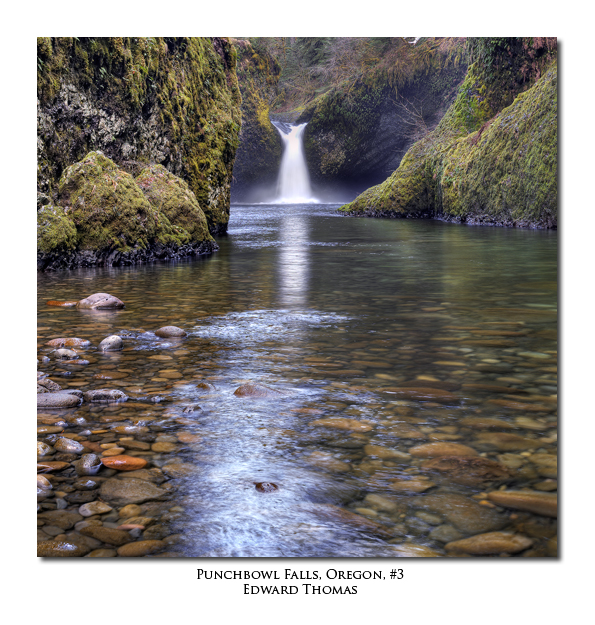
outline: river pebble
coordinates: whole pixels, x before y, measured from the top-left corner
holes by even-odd
[[[532,546],[534,541],[530,538],[521,535],[504,532],[492,532],[481,534],[468,538],[447,543],[445,546],[446,550],[475,555],[495,555],[505,553],[516,553],[527,549]]]

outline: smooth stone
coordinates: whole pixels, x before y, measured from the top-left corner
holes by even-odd
[[[109,457],[118,456],[122,454],[125,450],[123,447],[113,447],[115,448],[110,448],[105,450],[102,454],[103,457]]]
[[[76,307],[80,309],[115,309],[124,308],[124,303],[116,297],[106,293],[95,293],[77,302]]]
[[[80,443],[76,441],[66,438],[60,437],[53,445],[55,450],[66,453],[73,454],[80,454],[85,451],[84,446]]]
[[[164,474],[171,478],[183,478],[193,474],[197,472],[197,468],[194,464],[188,463],[178,462],[163,465],[162,470]]]
[[[398,510],[398,504],[390,499],[377,494],[367,494],[364,500],[364,504],[370,507],[375,510],[390,512],[394,512]]]
[[[478,456],[478,452],[472,448],[458,443],[449,443],[435,442],[416,446],[409,449],[409,453],[413,456],[423,458],[431,458],[443,456]]]
[[[516,509],[540,515],[551,517],[557,517],[557,494],[537,491],[508,491],[496,491],[488,493],[488,500],[502,507]]]
[[[125,518],[139,516],[142,512],[142,508],[135,504],[130,504],[121,508],[118,513],[120,518]]]
[[[147,465],[147,460],[137,456],[119,455],[115,455],[117,456],[105,457],[101,459],[102,464],[106,467],[120,471],[135,471],[141,469]]]
[[[463,538],[463,534],[457,530],[453,526],[443,524],[435,528],[430,532],[428,536],[430,539],[438,541],[443,543],[447,543],[458,540]]]
[[[90,475],[96,475],[102,467],[101,458],[95,454],[84,454],[80,459],[72,463],[76,471],[77,475],[81,476]]]
[[[421,466],[425,469],[447,476],[449,480],[453,482],[470,486],[474,486],[479,485],[484,482],[501,482],[511,477],[512,473],[503,465],[496,461],[480,457],[448,456],[443,456],[424,461]]]
[[[460,420],[458,423],[463,426],[475,429],[487,429],[491,428],[506,429],[515,429],[514,425],[502,419],[482,417],[467,417]]]
[[[117,552],[119,557],[140,557],[152,554],[163,549],[167,544],[161,540],[142,540],[144,541],[131,542],[118,548]]]
[[[46,302],[46,305],[52,306],[67,307],[74,307],[78,304],[77,303],[76,301],[64,301],[54,300],[50,300]]]
[[[113,549],[101,548],[102,549],[97,549],[90,552],[84,557],[101,557],[99,558],[108,557],[117,557],[117,551]]]
[[[55,426],[43,425],[45,426],[41,426],[37,427],[37,434],[45,434],[60,433],[64,431],[64,428],[59,426]]]
[[[39,441],[37,441],[37,456],[45,456],[53,454],[55,451],[51,446],[46,443]]]
[[[418,545],[411,543],[404,543],[397,545],[391,545],[387,549],[397,557],[441,557],[444,555],[435,550],[423,545]]]
[[[86,555],[91,549],[82,545],[78,545],[66,540],[50,540],[37,543],[37,557],[78,557]]]
[[[528,459],[537,466],[537,471],[540,476],[550,478],[557,478],[557,456],[550,454],[534,454]]]
[[[472,534],[498,530],[508,523],[508,518],[497,510],[483,506],[471,499],[462,495],[452,493],[438,493],[414,498],[410,505],[417,510],[423,510],[442,515],[449,523],[462,532]]]
[[[73,394],[61,391],[59,392],[41,393],[37,395],[37,408],[53,409],[76,407],[82,403],[80,398]]]
[[[61,386],[48,378],[38,380],[37,384],[45,389],[46,392],[57,392],[62,390]]]
[[[240,386],[234,391],[234,395],[240,397],[256,398],[277,397],[283,395],[279,391],[260,384],[248,383]]]
[[[73,360],[77,359],[78,355],[76,351],[68,349],[60,348],[53,352],[55,359]]]
[[[475,435],[475,440],[478,444],[492,448],[499,451],[510,451],[534,449],[542,446],[541,443],[537,440],[524,437],[516,434],[500,432],[480,432]]]
[[[101,526],[86,526],[79,531],[82,535],[91,537],[104,543],[119,546],[123,545],[132,541],[133,539],[127,531]]]
[[[322,419],[311,421],[309,425],[335,428],[355,431],[360,432],[367,432],[373,429],[372,425],[358,421],[354,419],[344,418],[325,418],[327,419]]]
[[[153,483],[159,485],[166,481],[166,478],[163,473],[161,469],[154,467],[150,469],[142,469],[131,471],[126,473],[126,478],[136,478],[152,482]]]
[[[279,487],[275,484],[271,482],[260,482],[254,483],[257,491],[264,493],[270,493],[279,490]]]
[[[215,391],[216,387],[213,385],[207,382],[201,382],[196,385],[197,390],[198,389],[208,391]]]
[[[151,482],[135,478],[109,478],[100,486],[100,495],[102,499],[117,506],[123,506],[129,504],[139,504],[148,501],[160,498],[168,494],[168,491],[162,489]]]
[[[67,462],[53,461],[46,461],[37,464],[37,471],[40,472],[46,473],[48,472],[59,471],[69,466],[71,464]]]
[[[175,451],[177,448],[177,444],[170,442],[156,442],[151,445],[151,450],[157,453],[165,452],[166,453]]]
[[[329,519],[333,522],[343,523],[358,531],[375,535],[385,539],[393,538],[393,534],[391,529],[383,525],[361,515],[332,504],[320,504],[310,509],[314,514],[324,519]]]
[[[99,514],[104,514],[113,510],[113,508],[103,502],[99,501],[96,501],[84,504],[78,509],[79,514],[85,517],[93,516]]]
[[[121,337],[117,335],[110,335],[104,339],[99,343],[98,348],[101,351],[117,351],[123,349],[123,341]]]
[[[46,524],[56,526],[66,530],[71,529],[75,524],[84,519],[84,517],[77,512],[62,510],[51,510],[43,512],[38,515],[38,519],[45,522]]]
[[[117,389],[97,389],[85,392],[83,394],[84,400],[88,402],[122,402],[127,401],[128,397],[125,393]]]
[[[521,535],[504,532],[490,532],[447,543],[445,546],[445,550],[465,553],[475,555],[495,555],[503,553],[517,553],[531,547],[534,541],[530,538]]]
[[[86,347],[91,344],[89,340],[73,337],[71,338],[59,338],[53,339],[47,342],[46,345],[57,348],[70,347]]]
[[[410,454],[378,445],[369,444],[364,446],[364,451],[367,455],[385,459],[407,461],[411,459]]]
[[[396,437],[403,439],[427,439],[427,434],[423,432],[414,426],[410,424],[406,423],[398,423],[387,428],[386,433],[391,436]]]
[[[394,480],[389,486],[390,489],[400,492],[410,492],[421,493],[431,488],[436,485],[429,480],[417,479],[414,478],[409,480]]]
[[[156,336],[163,338],[179,338],[187,336],[186,332],[180,328],[175,326],[165,326],[160,328],[154,332]]]

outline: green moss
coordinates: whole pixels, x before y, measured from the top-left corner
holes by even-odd
[[[136,178],[136,182],[149,202],[161,215],[165,215],[170,222],[188,233],[189,240],[195,242],[212,241],[205,216],[198,203],[194,194],[190,189],[187,183],[170,173],[162,165],[152,165],[142,170]]]
[[[49,204],[40,208],[37,212],[37,246],[38,250],[44,253],[61,252],[73,251],[76,247],[77,235],[75,224],[62,207]]]

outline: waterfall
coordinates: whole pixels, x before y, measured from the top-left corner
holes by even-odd
[[[314,203],[319,202],[312,194],[307,167],[304,154],[302,138],[306,123],[296,126],[283,122],[271,122],[277,129],[283,141],[284,147],[277,185],[277,197],[274,203]]]

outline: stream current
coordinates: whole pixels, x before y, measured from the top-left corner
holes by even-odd
[[[557,490],[557,232],[463,226],[434,221],[346,218],[336,214],[336,205],[232,206],[228,235],[217,240],[221,250],[207,258],[130,267],[85,269],[38,275],[38,358],[50,357],[37,367],[65,389],[121,389],[129,398],[125,403],[89,404],[66,410],[38,410],[38,440],[52,445],[57,437],[46,429],[63,426],[63,435],[102,450],[117,446],[149,463],[133,477],[150,481],[164,493],[135,503],[136,540],[161,541],[150,555],[170,557],[369,557],[478,555],[445,547],[458,540],[499,530],[524,537],[526,544],[514,555],[555,556],[556,518],[540,512],[539,498],[549,501]],[[101,499],[99,485],[130,476],[102,467],[94,487],[83,486],[71,467],[46,474],[54,489],[41,502],[41,514],[56,509],[77,512],[82,503]],[[119,547],[98,534],[80,539],[81,525],[59,527],[47,520],[39,524],[38,540],[79,540],[82,555],[117,556]],[[105,291],[125,301],[123,310],[88,311],[46,305],[47,300],[75,300]],[[57,361],[46,341],[59,337],[90,339],[91,347],[76,350],[87,365]],[[89,517],[98,527],[119,528],[132,514],[122,499],[109,512]],[[523,509],[491,500],[500,490],[533,493],[539,504]],[[265,385],[279,394],[263,398],[237,397],[233,391],[247,382]],[[189,334],[183,339],[158,339],[153,330],[168,325],[180,326]],[[111,333],[123,337],[123,350],[101,353],[96,345]],[[456,445],[443,462],[433,457],[441,445]],[[255,485],[274,483],[264,493]]]

